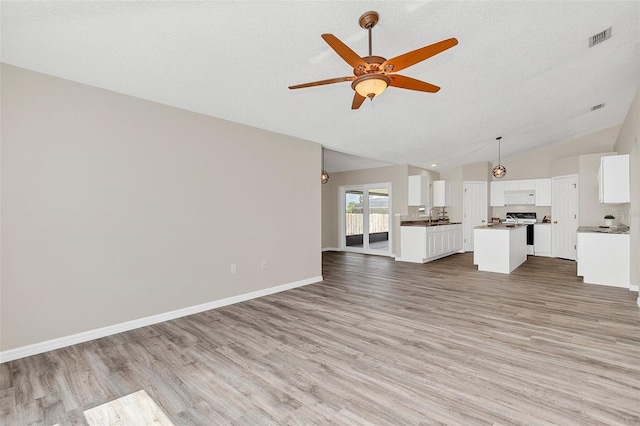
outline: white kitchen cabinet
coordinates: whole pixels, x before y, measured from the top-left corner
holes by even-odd
[[[519,191],[520,189],[520,181],[518,180],[510,180],[508,181],[503,181],[504,185],[504,190],[507,191]]]
[[[551,206],[551,178],[545,178],[541,179],[535,179],[535,206]]]
[[[536,180],[534,179],[529,179],[525,180],[519,180],[519,190],[521,190],[532,191],[536,189]]]
[[[429,206],[429,178],[425,176],[419,175],[412,176],[408,176],[408,206],[425,206],[425,210],[428,210]]]
[[[531,191],[536,189],[536,179],[529,179],[527,180],[510,180],[504,181],[505,186],[504,189],[506,191]]]
[[[583,276],[584,283],[596,284],[619,287],[629,288],[630,284],[630,234],[613,234],[593,232],[577,232],[577,276]]]
[[[505,181],[491,181],[490,206],[493,207],[501,207],[505,206],[505,200],[504,196],[505,186]]]
[[[443,207],[451,205],[451,195],[450,182],[445,180],[437,180],[433,182],[433,207]]]
[[[423,226],[401,226],[401,257],[395,260],[418,263],[424,263],[447,256],[462,250],[462,224],[455,224],[453,225]]]
[[[552,238],[551,231],[551,224],[545,223],[536,223],[534,226],[534,255],[537,256],[551,257],[552,246],[551,239]]]
[[[630,186],[629,163],[629,154],[624,155],[608,156],[601,157],[601,162],[598,175],[599,187],[599,197],[600,203],[610,203],[614,204],[630,202]]]

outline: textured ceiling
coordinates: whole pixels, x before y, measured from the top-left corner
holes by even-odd
[[[434,162],[440,171],[466,163],[497,160],[496,136],[503,136],[501,156],[505,157],[621,123],[640,81],[640,1],[486,2],[479,1],[291,2],[9,2],[1,2],[1,60],[6,63],[197,112],[317,142],[330,149],[388,163],[407,164],[428,168]],[[288,85],[351,75],[352,69],[320,38],[321,33],[332,33],[362,56],[367,54],[367,32],[358,26],[359,15],[372,9],[380,13],[380,21],[373,31],[373,54],[389,58],[450,37],[457,37],[459,45],[399,73],[441,86],[435,94],[392,88],[354,112],[350,108],[353,92],[348,82],[290,91]],[[612,39],[588,49],[588,37],[613,26]],[[344,168],[343,164],[333,166],[327,158],[328,171]],[[592,112],[589,107],[603,103],[606,107]]]

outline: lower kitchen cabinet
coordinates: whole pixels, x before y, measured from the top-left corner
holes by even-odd
[[[582,276],[584,283],[596,284],[628,288],[630,284],[630,234],[612,234],[593,232],[577,232],[577,275]]]
[[[552,244],[551,235],[551,230],[552,228],[550,223],[538,223],[534,225],[534,255],[537,256],[551,257]]]
[[[401,257],[395,260],[402,261],[420,263],[424,263],[453,254],[462,250],[462,224],[454,224],[452,225],[424,226],[401,226]]]

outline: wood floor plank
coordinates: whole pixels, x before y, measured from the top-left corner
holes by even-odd
[[[323,254],[323,282],[112,336],[0,365],[0,424],[85,424],[84,411],[144,390],[174,425],[320,424],[405,425],[457,424],[474,425],[640,425],[640,311],[635,300],[638,294],[625,289],[583,284],[577,276],[574,261],[531,257],[511,275],[477,272],[470,254],[459,254],[425,264],[407,264],[384,257],[328,252]]]

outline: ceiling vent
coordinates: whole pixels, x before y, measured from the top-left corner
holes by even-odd
[[[610,38],[611,38],[612,27],[610,27],[605,30],[589,38],[589,47],[592,47]]]
[[[593,106],[592,108],[591,106],[591,111],[593,111],[603,108],[605,105],[605,103],[601,103],[601,104]]]

